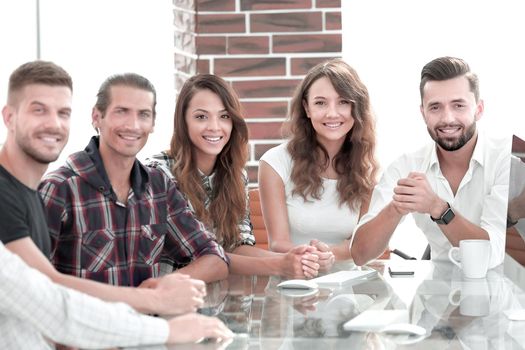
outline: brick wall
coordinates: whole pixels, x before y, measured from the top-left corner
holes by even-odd
[[[175,52],[174,56],[175,72],[175,89],[177,93],[182,86],[185,80],[195,74],[197,70],[197,59],[195,41],[195,24],[196,14],[194,0],[173,0],[174,8],[174,42]]]
[[[512,146],[512,153],[517,156],[521,158],[524,162],[525,160],[525,140],[522,139],[515,135],[513,135]]]
[[[285,120],[292,92],[310,67],[328,58],[342,57],[341,0],[194,0],[174,0],[177,55],[176,62],[177,73],[176,80],[178,86],[184,78],[196,72],[216,74],[231,82],[241,99],[250,132],[250,159],[247,166],[251,184],[256,186],[258,160],[266,150],[282,142],[281,124]]]

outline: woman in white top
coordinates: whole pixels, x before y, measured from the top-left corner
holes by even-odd
[[[366,212],[375,181],[377,166],[374,156],[375,142],[374,122],[367,89],[361,81],[354,69],[340,59],[331,59],[312,68],[298,87],[291,103],[289,127],[292,134],[289,141],[266,152],[261,159],[259,170],[259,183],[264,220],[268,231],[272,251],[282,252],[300,244],[309,244],[317,248],[321,268],[329,270],[335,259],[350,259],[349,240],[360,216]]]
[[[201,74],[187,79],[178,96],[174,118],[174,132],[169,150],[155,156],[148,162],[148,166],[159,168],[178,183],[178,188],[186,198],[197,218],[207,225],[215,235],[217,240],[224,248],[231,261],[230,272],[240,274],[275,275],[297,278],[314,277],[318,271],[317,255],[311,253],[316,249],[305,245],[277,253],[255,247],[255,241],[249,214],[247,181],[244,168],[247,158],[248,128],[242,116],[240,103],[236,94],[229,84],[216,75]]]

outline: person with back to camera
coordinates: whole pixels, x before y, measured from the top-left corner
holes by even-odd
[[[330,269],[334,261],[351,258],[348,247],[350,238],[359,218],[367,209],[377,170],[377,164],[374,157],[375,141],[374,121],[368,92],[355,70],[341,59],[331,59],[312,68],[297,88],[291,103],[290,116],[291,135],[289,141],[267,151],[261,159],[259,171],[260,192],[264,219],[269,235],[272,250],[280,252],[287,251],[293,247],[305,243],[316,247],[321,268],[325,271]]]
[[[309,278],[318,274],[317,256],[310,253],[316,249],[305,245],[299,246],[282,253],[276,253],[255,247],[255,240],[249,215],[248,188],[247,177],[244,168],[247,159],[248,143],[248,128],[242,116],[240,103],[234,90],[220,77],[208,74],[200,74],[187,80],[179,93],[174,118],[174,130],[170,149],[152,157],[147,165],[162,170],[176,181],[179,189],[187,199],[196,216],[210,227],[230,258],[230,272],[238,274],[277,275],[292,278]]]

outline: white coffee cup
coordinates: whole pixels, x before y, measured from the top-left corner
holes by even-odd
[[[475,317],[488,315],[490,311],[490,295],[488,283],[486,279],[463,279],[461,283],[460,287],[453,289],[449,294],[449,303],[456,306],[459,305],[459,314],[466,316],[475,316]]]
[[[461,268],[463,276],[469,278],[485,278],[487,273],[490,256],[490,244],[489,240],[473,239],[461,240],[459,243],[459,247],[452,247],[449,251],[448,255],[450,260],[459,267]],[[453,255],[459,253],[459,261],[455,259]]]

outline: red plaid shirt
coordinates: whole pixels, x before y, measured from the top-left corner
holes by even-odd
[[[176,269],[185,266],[194,259],[207,254],[216,254],[228,264],[229,261],[220,245],[213,239],[213,235],[195,218],[174,182],[159,170],[145,167],[137,159],[131,171],[131,187],[126,206],[118,202],[107,176],[98,149],[98,137],[93,137],[86,149],[68,157],[65,165],[47,175],[38,188],[44,201],[52,244],[51,260],[59,271],[81,277],[117,285],[138,286],[144,279],[159,276],[161,263]]]

